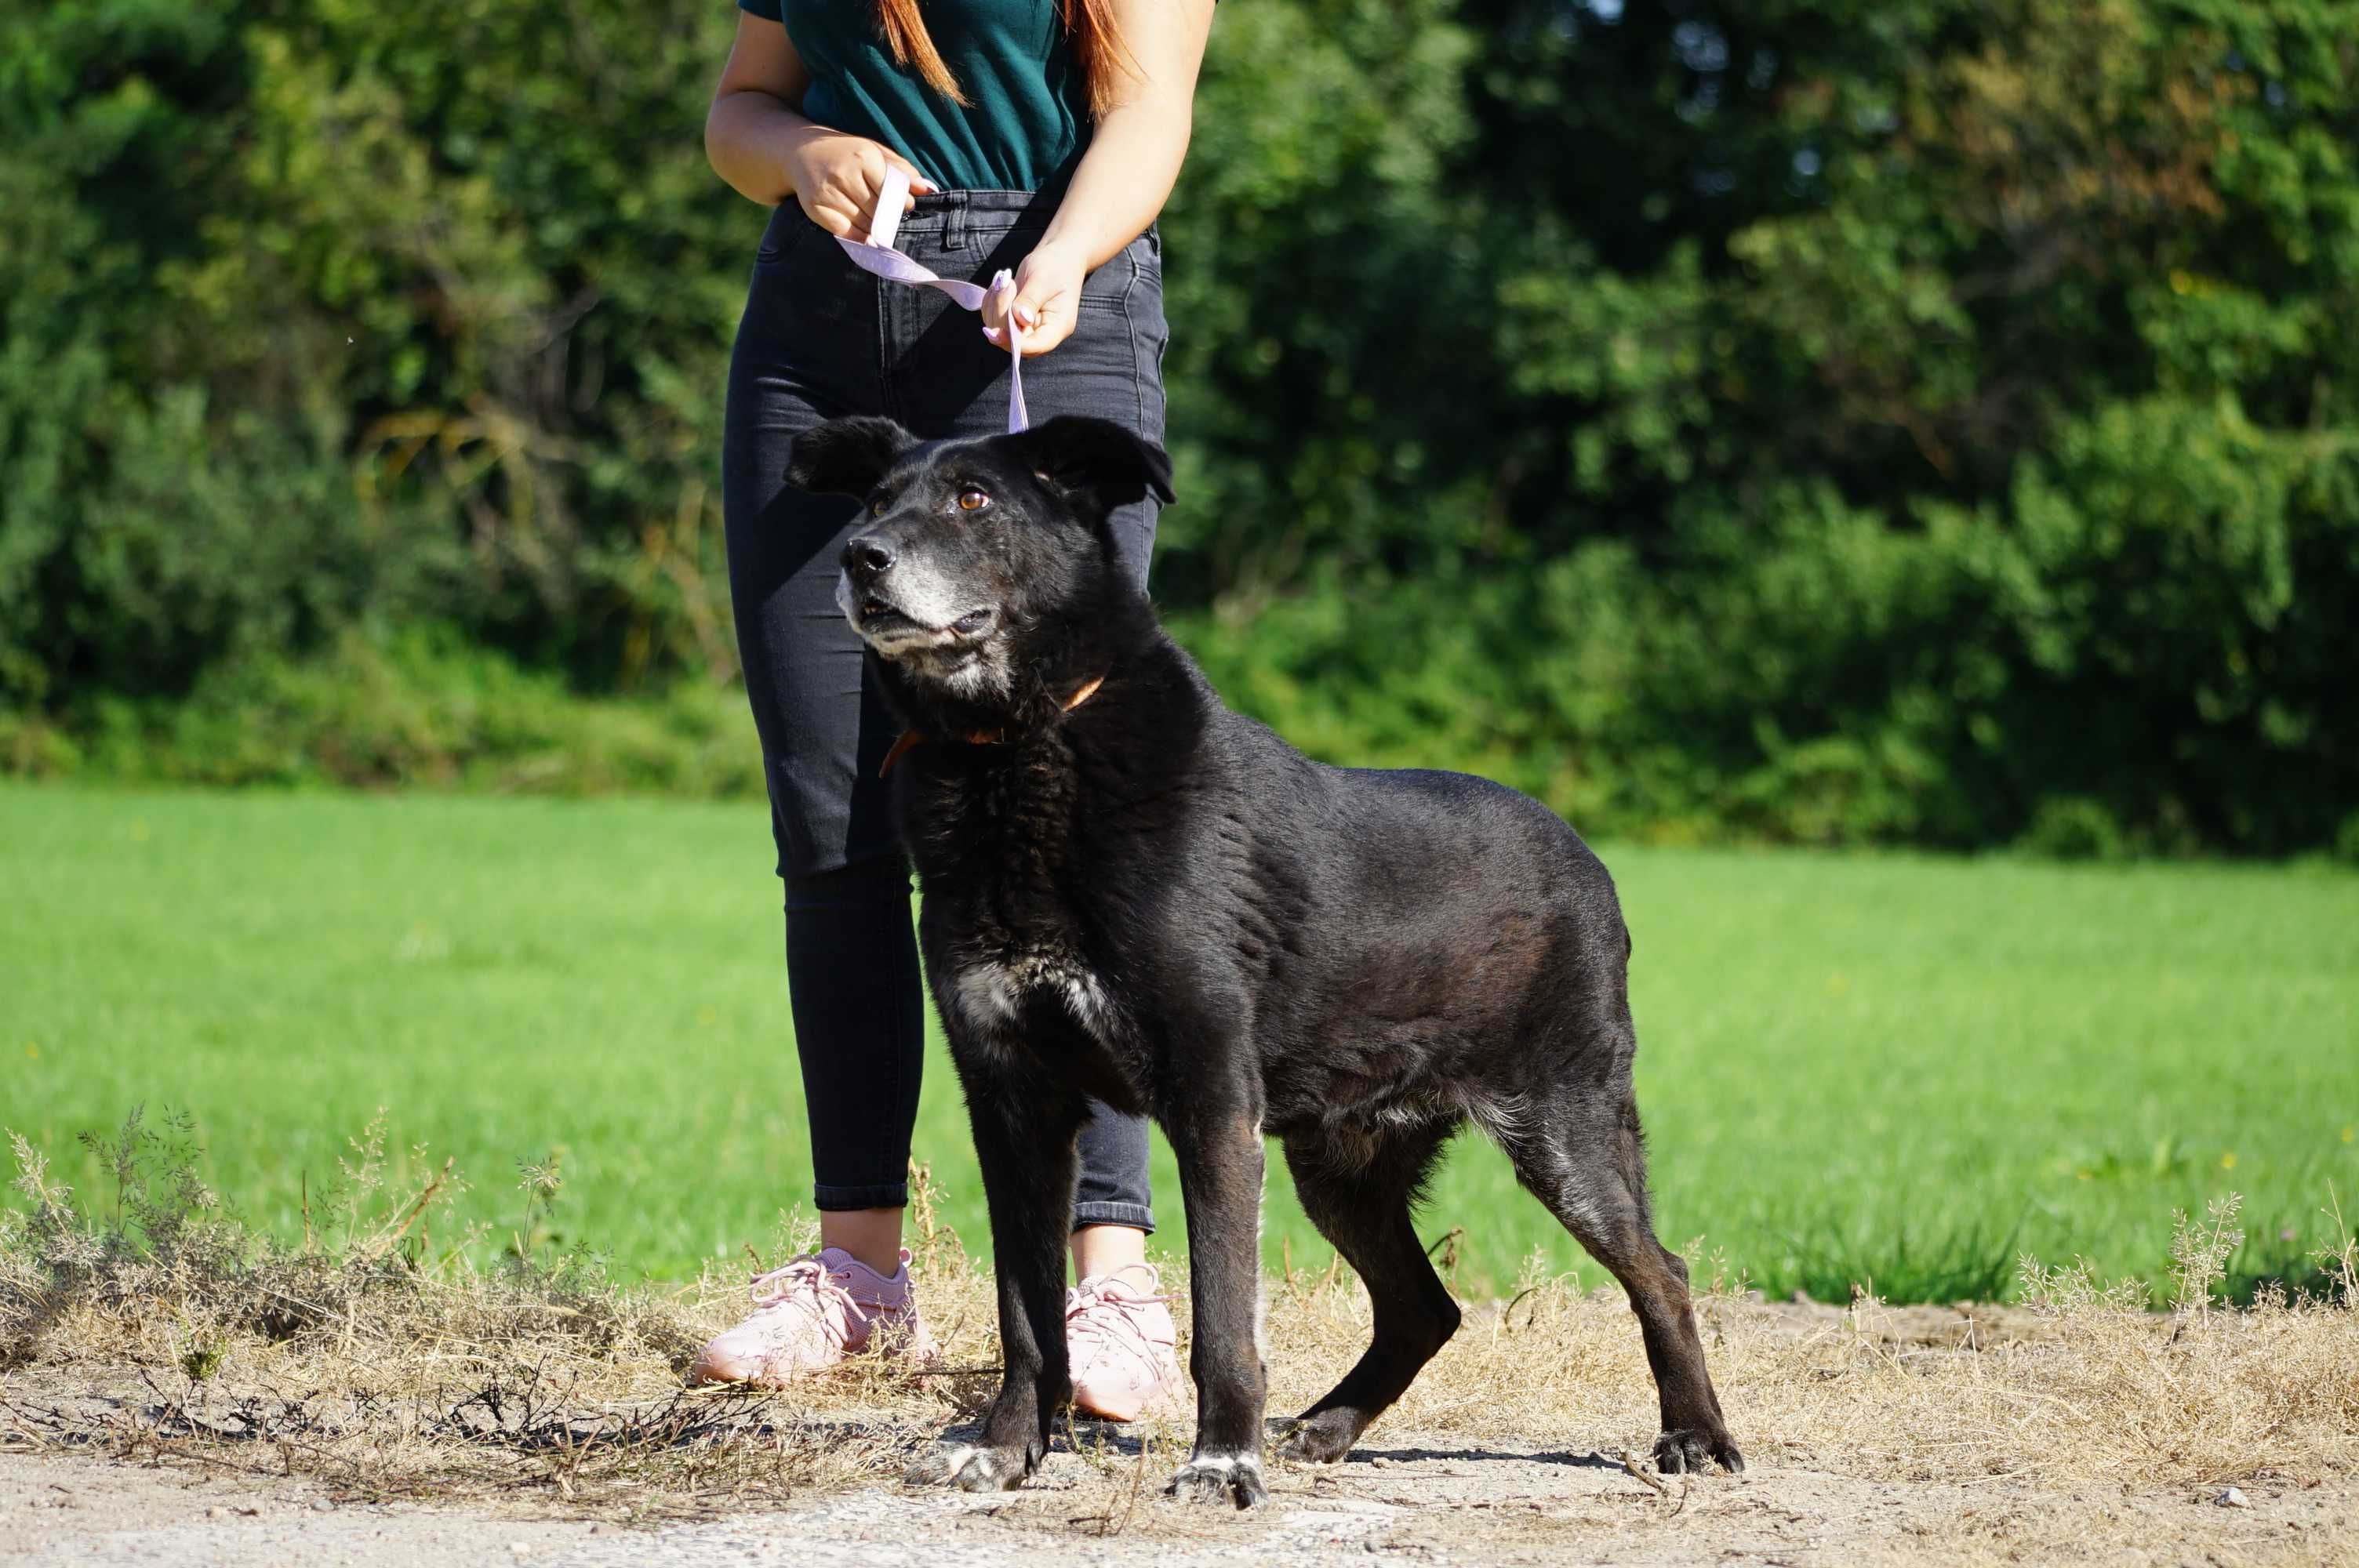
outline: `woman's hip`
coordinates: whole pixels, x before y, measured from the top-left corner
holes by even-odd
[[[936,290],[886,282],[857,267],[836,243],[790,204],[776,212],[755,266],[733,363],[728,416],[732,435],[755,427],[780,433],[841,415],[873,414],[896,418],[923,438],[987,434],[1005,427],[1009,358],[983,337],[981,319]],[[1072,413],[1112,418],[1154,439],[1162,438],[1165,404],[1160,370],[1169,335],[1163,307],[1159,238],[1151,229],[1084,278],[1072,335],[1050,353],[1024,362],[1025,392],[1035,420]],[[954,191],[919,199],[919,209],[905,219],[896,247],[940,275],[985,284],[1000,269],[1014,271],[1038,243],[1052,210],[1028,192]]]

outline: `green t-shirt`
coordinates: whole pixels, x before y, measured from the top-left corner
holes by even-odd
[[[927,32],[970,103],[965,108],[929,89],[915,71],[896,64],[882,37],[871,0],[740,0],[748,14],[781,22],[812,78],[800,112],[820,124],[879,141],[897,151],[942,189],[1038,190],[1066,175],[1089,139],[1087,81],[1074,59],[1057,0],[924,0]]]

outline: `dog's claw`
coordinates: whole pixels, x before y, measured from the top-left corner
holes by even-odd
[[[1742,1473],[1745,1465],[1740,1453],[1726,1433],[1690,1428],[1664,1432],[1655,1444],[1654,1456],[1657,1468],[1664,1474],[1705,1474],[1715,1461],[1730,1474]]]
[[[1166,1487],[1166,1494],[1185,1502],[1227,1502],[1241,1510],[1266,1504],[1269,1499],[1257,1458],[1251,1455],[1200,1455],[1177,1472]]]
[[[940,1444],[919,1458],[904,1475],[905,1486],[952,1486],[972,1492],[1014,1489],[1030,1470],[1024,1454],[1014,1450],[947,1444]]]

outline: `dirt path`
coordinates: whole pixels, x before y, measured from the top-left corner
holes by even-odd
[[[1023,1490],[984,1497],[902,1488],[892,1480],[938,1434],[972,1442],[996,1377],[985,1276],[943,1271],[949,1368],[921,1376],[868,1362],[780,1396],[681,1389],[678,1364],[711,1325],[676,1308],[587,1296],[551,1302],[480,1286],[364,1294],[325,1327],[277,1340],[245,1331],[192,1373],[186,1303],[80,1305],[53,1315],[36,1360],[0,1376],[0,1565],[158,1563],[419,1568],[446,1563],[603,1568],[635,1563],[822,1568],[1055,1568],[1398,1562],[1424,1564],[2348,1563],[2359,1568],[2359,1317],[2320,1303],[2175,1316],[2111,1307],[1835,1309],[1714,1295],[1698,1308],[1748,1473],[1660,1481],[1624,1467],[1621,1445],[1652,1439],[1655,1389],[1625,1305],[1548,1286],[1480,1311],[1345,1464],[1267,1471],[1273,1506],[1248,1515],[1172,1503],[1158,1494],[1190,1435],[1190,1420],[1080,1427]],[[1297,1409],[1343,1373],[1366,1343],[1366,1301],[1354,1288],[1288,1282],[1272,1323],[1275,1410]]]
[[[1397,1434],[1382,1437],[1337,1467],[1273,1473],[1273,1507],[1244,1517],[1172,1504],[1154,1495],[1167,1455],[1130,1485],[1134,1462],[1056,1454],[1034,1485],[1013,1495],[975,1497],[877,1487],[814,1498],[806,1505],[648,1530],[472,1508],[342,1502],[315,1485],[73,1456],[0,1454],[0,1565],[288,1563],[379,1568],[488,1563],[590,1568],[657,1561],[687,1568],[773,1563],[827,1568],[1056,1568],[1141,1555],[1160,1568],[1209,1564],[1401,1561],[1440,1565],[2050,1562],[2359,1563],[2359,1485],[2256,1482],[2238,1509],[2186,1489],[2088,1488],[2069,1493],[2006,1482],[1965,1486],[1874,1480],[1767,1465],[1659,1495],[1605,1457]]]

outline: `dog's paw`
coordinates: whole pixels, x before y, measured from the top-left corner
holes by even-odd
[[[1656,1467],[1664,1474],[1704,1474],[1714,1461],[1730,1473],[1741,1473],[1745,1466],[1740,1452],[1725,1432],[1691,1427],[1664,1432],[1654,1447]]]
[[[1289,1463],[1325,1465],[1343,1460],[1351,1449],[1354,1435],[1347,1413],[1332,1410],[1319,1416],[1298,1419],[1288,1423],[1277,1438],[1273,1450],[1276,1456]]]
[[[1248,1454],[1227,1455],[1201,1454],[1176,1473],[1166,1487],[1166,1495],[1189,1502],[1227,1502],[1241,1510],[1268,1502],[1258,1457]]]
[[[943,1443],[937,1445],[913,1464],[904,1476],[905,1486],[952,1486],[972,1492],[1014,1489],[1031,1472],[1025,1454],[1019,1450]]]

